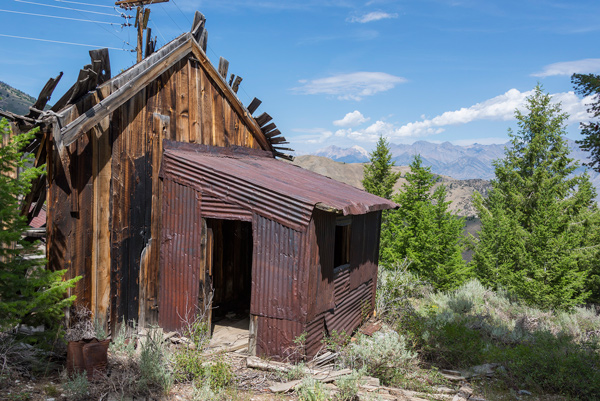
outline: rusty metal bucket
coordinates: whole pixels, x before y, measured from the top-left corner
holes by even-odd
[[[68,374],[71,375],[85,371],[85,366],[83,358],[83,354],[82,349],[85,343],[84,341],[69,341],[67,347],[67,366],[66,364]]]
[[[99,341],[96,339],[89,341],[79,341],[69,342],[67,349],[67,370],[70,375],[74,373],[87,372],[88,381],[94,379],[106,371],[107,365],[107,353],[110,340]]]

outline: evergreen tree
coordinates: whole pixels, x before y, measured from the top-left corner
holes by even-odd
[[[590,161],[587,165],[600,172],[600,123],[598,119],[600,116],[600,75],[592,74],[573,74],[571,80],[575,88],[576,92],[583,96],[592,96],[593,102],[589,104],[588,113],[597,121],[593,121],[586,123],[581,123],[582,133],[586,138],[577,142],[583,150],[590,151],[591,153]]]
[[[383,266],[390,266],[407,257],[411,263],[408,269],[431,283],[438,289],[445,290],[457,287],[469,276],[469,270],[462,257],[465,241],[463,233],[465,220],[452,215],[447,208],[451,202],[446,201],[447,191],[443,184],[432,190],[438,179],[431,172],[430,167],[423,167],[421,156],[416,156],[410,166],[410,173],[405,174],[407,182],[403,186],[403,191],[393,197],[393,201],[399,204],[400,208],[390,212],[388,220],[389,230],[381,235],[387,235],[382,255]]]
[[[368,192],[387,199],[391,199],[393,187],[399,178],[401,174],[392,172],[392,168],[395,164],[391,159],[391,154],[388,141],[381,136],[378,141],[375,149],[370,155],[370,163],[364,165],[364,174],[362,182],[364,189]]]
[[[587,174],[572,176],[578,164],[569,157],[569,149],[564,138],[567,115],[561,112],[560,105],[551,104],[551,99],[538,85],[532,96],[527,99],[527,114],[515,111],[519,129],[516,134],[509,130],[512,145],[505,150],[505,157],[495,162],[495,179],[491,182],[492,188],[486,200],[479,194],[474,195],[474,202],[481,220],[482,226],[473,259],[474,269],[484,285],[503,288],[532,304],[545,308],[566,307],[582,303],[590,296],[590,276],[596,263],[598,251],[597,247],[598,211],[594,202],[595,192]]]
[[[4,332],[19,324],[26,324],[34,326],[42,324],[51,329],[58,329],[64,308],[72,304],[74,297],[64,298],[66,289],[74,286],[76,279],[63,281],[64,271],[51,272],[45,269],[45,261],[36,249],[37,244],[24,240],[22,234],[28,228],[24,216],[20,215],[20,201],[31,188],[31,182],[37,175],[42,173],[43,168],[26,168],[32,159],[22,156],[21,150],[34,136],[34,132],[15,136],[6,146],[0,147],[0,332]],[[10,128],[6,120],[2,119],[0,123],[0,138],[10,134]]]

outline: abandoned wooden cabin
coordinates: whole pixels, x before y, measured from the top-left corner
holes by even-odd
[[[236,95],[241,79],[233,76],[227,83],[227,62],[222,60],[217,70],[206,57],[205,18],[197,12],[192,31],[180,36],[132,67],[111,79],[107,50],[91,51],[92,63],[81,71],[78,82],[49,111],[41,112],[60,76],[47,84],[30,115],[12,118],[23,128],[38,125],[43,129],[32,147],[38,164],[47,163],[47,176],[37,182],[24,207],[32,219],[47,202],[47,255],[50,269],[68,269],[67,277],[82,276],[74,291],[76,303],[90,309],[95,317],[113,330],[120,322],[135,320],[140,326],[159,325],[166,330],[180,329],[183,319],[194,318],[199,310],[206,310],[213,321],[232,313],[249,318],[250,353],[283,358],[301,334],[307,332],[306,350],[309,357],[318,351],[323,334],[334,330],[352,332],[374,309],[381,210],[397,207],[394,203],[276,159],[289,157],[280,146],[285,142],[267,114],[252,116],[261,101],[255,100],[245,108]]]

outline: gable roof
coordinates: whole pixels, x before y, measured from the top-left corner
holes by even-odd
[[[381,210],[397,208],[397,204],[359,189],[286,162],[276,160],[267,152],[241,148],[217,148],[204,145],[186,144],[165,140],[160,176],[194,188],[201,193],[244,208],[298,231],[303,231],[308,225],[315,208],[346,215],[358,215]]]
[[[263,133],[260,127],[249,111],[245,108],[231,88],[224,80],[208,59],[204,51],[192,33],[187,32],[173,40],[151,55],[134,66],[104,83],[98,90],[108,91],[109,95],[75,119],[65,124],[61,124],[60,137],[63,146],[68,146],[99,123],[106,117],[134,96],[141,90],[182,59],[192,56],[199,60],[201,66],[221,91],[262,148],[266,150],[273,151],[271,144]],[[65,121],[70,112],[70,107],[56,113],[61,122]]]

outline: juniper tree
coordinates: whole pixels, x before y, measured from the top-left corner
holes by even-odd
[[[434,285],[437,289],[446,290],[458,287],[469,275],[469,269],[461,255],[465,247],[464,228],[464,219],[451,214],[447,207],[452,203],[446,200],[447,194],[445,185],[439,185],[434,189],[438,179],[431,171],[431,167],[423,167],[421,156],[415,156],[410,166],[410,172],[406,174],[407,183],[403,184],[402,191],[393,197],[393,201],[399,204],[400,208],[390,212],[388,219],[388,231],[381,235],[387,235],[386,246],[382,251],[382,263],[386,267],[406,258],[411,262],[408,269]]]
[[[57,329],[64,309],[72,303],[74,297],[64,297],[67,288],[74,286],[76,279],[63,281],[64,270],[53,272],[45,269],[45,261],[37,250],[37,244],[24,240],[23,235],[28,226],[25,219],[20,213],[20,200],[27,194],[31,187],[31,181],[42,172],[42,168],[27,167],[31,160],[20,152],[34,136],[34,132],[14,136],[6,146],[0,147],[0,333],[20,324],[38,325],[43,324],[48,328]],[[10,134],[10,126],[3,118],[0,122],[0,138]]]
[[[587,174],[573,175],[579,165],[569,155],[569,149],[564,138],[567,114],[562,112],[559,104],[551,103],[551,97],[536,86],[533,95],[528,98],[526,104],[527,114],[515,111],[518,127],[516,134],[509,130],[511,145],[505,149],[505,157],[494,162],[495,174],[489,196],[485,199],[479,194],[474,194],[474,203],[480,217],[482,226],[473,258],[474,269],[484,285],[505,289],[532,304],[547,308],[568,307],[584,302],[590,295],[590,279],[598,257],[598,210],[593,200],[596,194]]]

